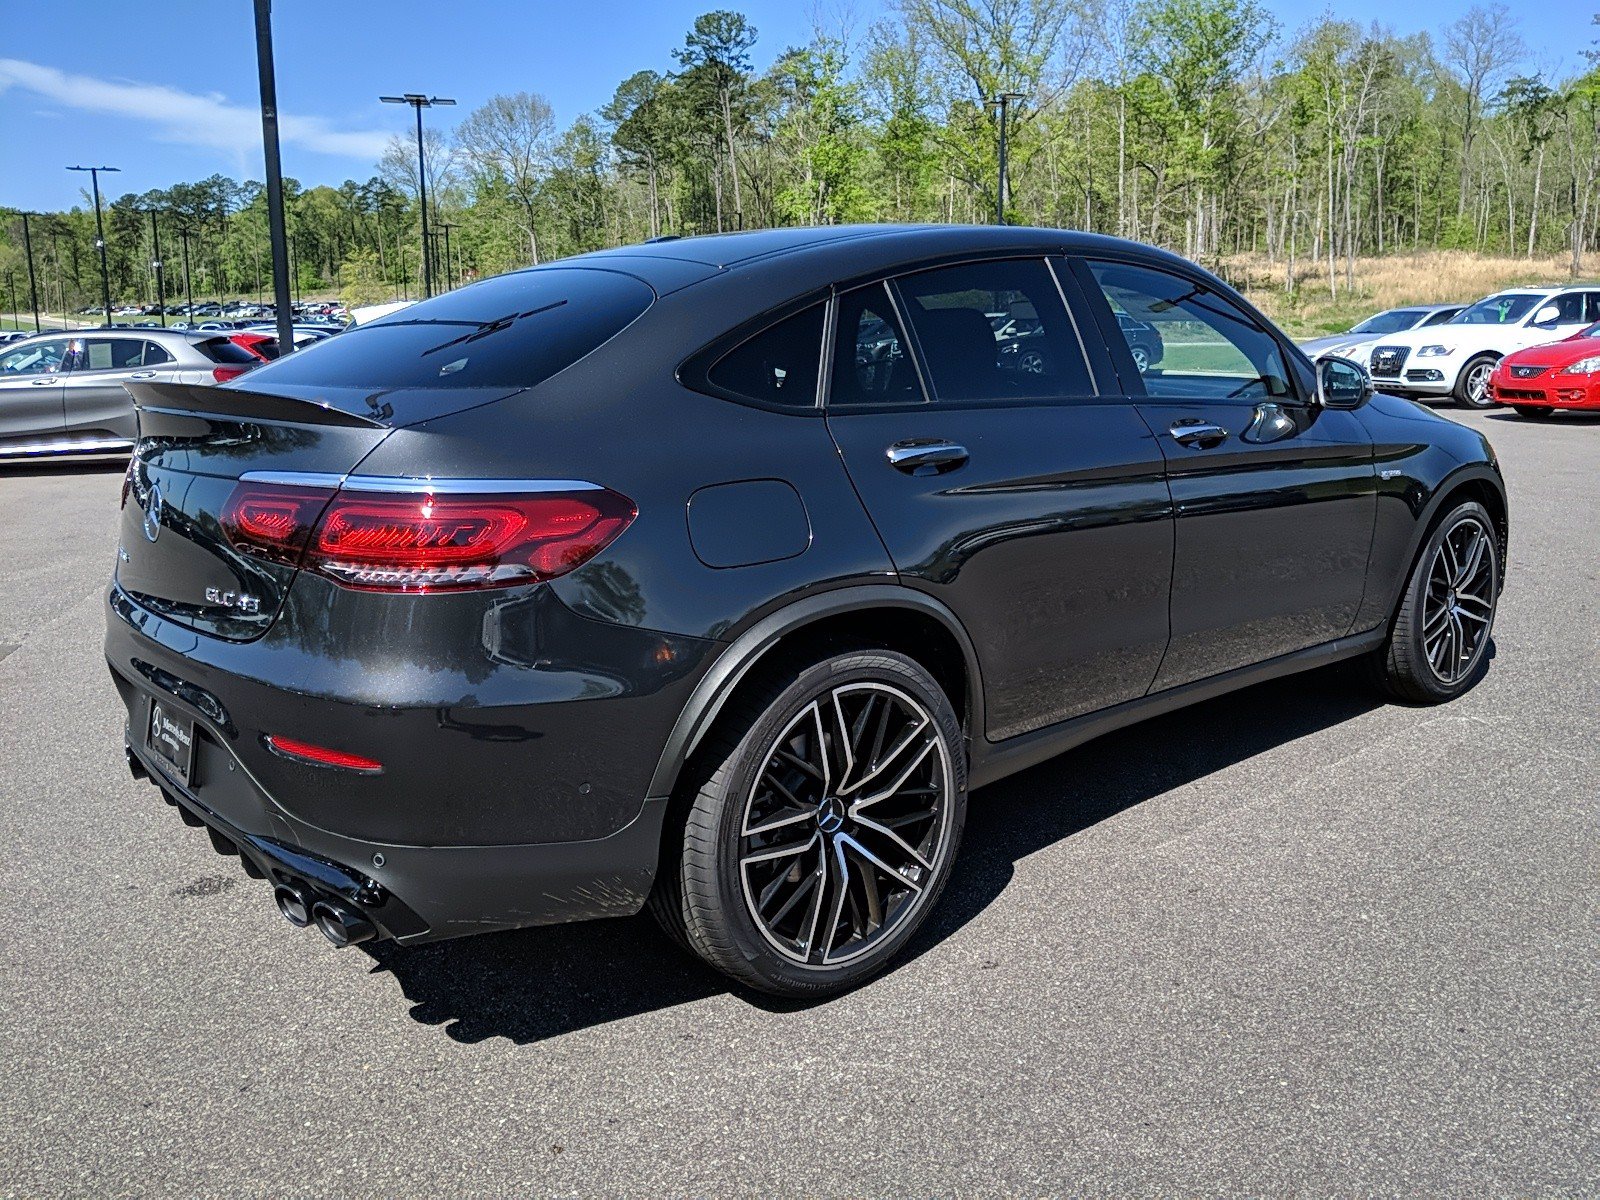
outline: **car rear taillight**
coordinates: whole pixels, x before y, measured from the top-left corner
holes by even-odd
[[[217,383],[223,383],[239,377],[251,369],[247,366],[222,365],[213,367],[212,372],[214,379]]]
[[[222,526],[231,543],[248,552],[301,565],[352,589],[424,593],[536,583],[560,576],[592,558],[618,537],[637,514],[631,499],[600,487],[528,493],[403,493],[344,491],[245,482],[238,486],[224,511]]]
[[[235,547],[263,558],[292,565],[299,564],[318,518],[334,494],[334,489],[328,488],[241,483],[232,493],[223,511],[220,523],[225,535]]]

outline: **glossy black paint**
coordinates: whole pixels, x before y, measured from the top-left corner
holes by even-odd
[[[620,334],[534,388],[419,403],[373,385],[370,421],[308,413],[316,389],[302,382],[274,394],[270,367],[242,387],[179,395],[141,397],[141,436],[122,518],[123,560],[108,598],[106,655],[129,712],[130,749],[141,768],[231,839],[262,839],[362,875],[417,917],[413,926],[380,929],[406,940],[637,910],[652,885],[668,795],[732,692],[785,645],[815,629],[914,629],[913,652],[938,631],[966,724],[973,783],[989,782],[1113,726],[1263,677],[1366,651],[1381,639],[1428,521],[1454,487],[1486,489],[1504,517],[1504,488],[1483,439],[1410,403],[1378,395],[1349,413],[1316,406],[1310,363],[1283,340],[1301,391],[1277,405],[1155,402],[1133,381],[1131,359],[1084,297],[1075,255],[1116,256],[1192,276],[1252,311],[1224,285],[1169,254],[1109,239],[1043,230],[931,227],[775,231],[636,246],[574,260],[649,283],[656,300]],[[1097,394],[1015,403],[842,410],[750,404],[699,389],[705,350],[837,291],[938,264],[1011,256],[1053,258]],[[597,559],[545,585],[475,593],[395,595],[348,591],[319,576],[244,559],[219,536],[219,506],[245,470],[414,478],[587,481],[625,493],[639,508],[635,523]],[[191,790],[162,775],[138,736],[153,695],[196,718],[199,745]],[[260,739],[273,732],[380,760],[380,775],[318,768],[270,754]],[[895,468],[885,450],[922,439],[955,442],[965,454],[925,474]],[[205,589],[256,589],[260,613],[217,612]],[[1218,425],[1226,436],[1212,445],[1183,445],[1170,432],[1186,420]],[[151,492],[161,487],[162,536],[143,539]]]

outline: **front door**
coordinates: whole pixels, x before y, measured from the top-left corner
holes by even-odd
[[[1173,532],[1162,451],[1130,403],[1097,398],[1076,327],[1064,307],[1051,269],[1042,258],[976,262],[918,273],[843,294],[836,301],[827,422],[848,470],[904,582],[937,597],[955,612],[975,643],[983,678],[988,738],[1000,740],[1137,697],[1147,692],[1166,646]]]
[[[69,341],[63,337],[30,340],[0,353],[0,446],[59,441],[63,433],[62,382],[69,357]]]
[[[1159,691],[1336,639],[1349,633],[1362,598],[1376,510],[1375,465],[1371,440],[1353,413],[1320,408],[1274,336],[1231,300],[1194,279],[1130,262],[1074,262],[1073,271],[1112,352],[1125,393],[1133,401],[1165,454],[1177,525],[1171,607],[1172,642],[1154,685]],[[1147,340],[1141,372],[1128,329],[1154,330]]]

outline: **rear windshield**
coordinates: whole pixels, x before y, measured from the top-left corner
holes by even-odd
[[[256,357],[240,346],[226,338],[216,338],[196,343],[196,348],[210,360],[218,363],[233,364],[253,364],[259,361]]]
[[[251,390],[271,390],[275,384],[291,388],[384,390],[423,389],[524,388],[534,386],[586,356],[643,313],[655,299],[651,287],[630,276],[596,269],[548,268],[505,275],[414,305],[321,342],[313,353],[286,356],[251,373]]]

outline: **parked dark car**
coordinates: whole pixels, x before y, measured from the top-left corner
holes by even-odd
[[[1165,345],[1161,334],[1154,324],[1136,319],[1125,313],[1117,313],[1117,322],[1123,337],[1127,342],[1134,365],[1141,375],[1162,362],[1165,352]]]
[[[141,433],[125,492],[105,651],[126,710],[128,763],[253,874],[270,880],[283,915],[344,945],[384,936],[404,943],[651,909],[679,943],[751,988],[810,997],[861,982],[905,946],[946,885],[973,790],[1113,728],[1245,685],[1342,659],[1363,659],[1388,693],[1419,704],[1452,700],[1483,675],[1506,555],[1508,503],[1486,439],[1408,402],[1373,394],[1360,366],[1330,359],[1317,368],[1228,286],[1179,257],[1111,238],[1018,228],[860,227],[766,231],[628,246],[506,275],[411,306],[217,388],[135,383]],[[1036,312],[1044,370],[1005,370],[987,313]],[[1141,374],[1131,337],[1175,320],[1204,357]]]

